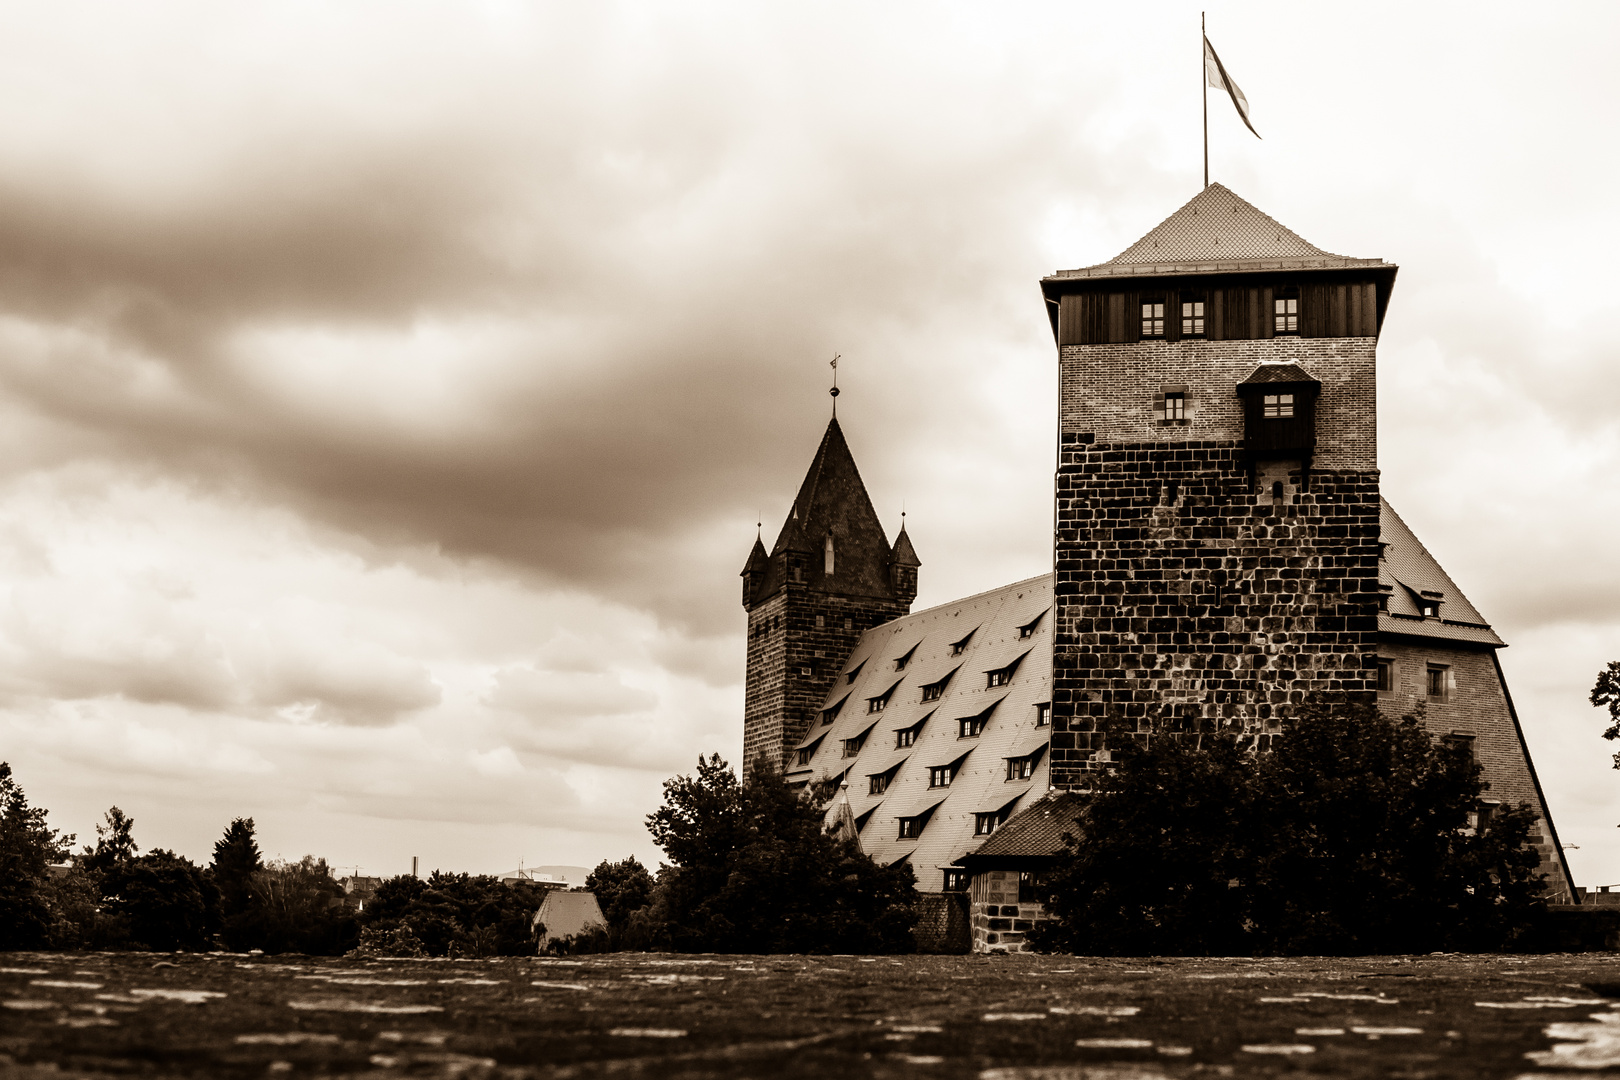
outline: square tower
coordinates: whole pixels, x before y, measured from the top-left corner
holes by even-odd
[[[1042,282],[1060,355],[1060,440],[1055,499],[1052,779],[1057,787],[1082,786],[1105,746],[1103,730],[1244,731],[1264,740],[1309,694],[1372,702],[1376,691],[1380,503],[1376,450],[1375,365],[1377,338],[1397,270],[1391,263],[1332,255],[1313,246],[1219,184],[1213,184],[1119,256],[1098,266],[1055,274]]]

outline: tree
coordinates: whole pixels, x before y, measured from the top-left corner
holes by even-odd
[[[769,767],[755,771],[744,786],[718,754],[699,760],[696,774],[666,780],[664,805],[647,818],[650,832],[673,864],[660,875],[654,903],[670,945],[683,951],[832,953],[910,951],[915,913],[915,879],[909,866],[880,867],[860,851],[855,837],[836,837],[823,832],[823,809],[789,789]]]
[[[1607,707],[1610,719],[1610,726],[1603,732],[1603,737],[1608,740],[1620,739],[1620,660],[1609,662],[1605,669],[1600,671],[1590,697],[1591,704],[1595,707]],[[1620,751],[1614,755],[1614,768],[1620,769]]]
[[[0,949],[38,948],[47,942],[52,913],[42,893],[48,866],[67,858],[74,836],[64,836],[47,825],[47,810],[30,806],[25,793],[15,780],[8,762],[0,762]]]
[[[1539,856],[1527,845],[1534,819],[1528,807],[1503,810],[1477,829],[1482,772],[1464,748],[1436,744],[1415,716],[1391,721],[1369,705],[1311,706],[1287,721],[1270,752],[1254,755],[1231,736],[1152,733],[1144,740],[1122,740],[1113,773],[1099,775],[1093,793],[1086,797],[1060,864],[1049,877],[1051,918],[1035,935],[1041,947],[1114,954],[1359,953],[1503,948],[1529,927],[1540,907]]]
[[[532,956],[536,950],[533,920],[547,890],[526,881],[508,883],[494,877],[434,872],[426,882],[408,874],[382,882],[361,917],[365,948],[385,955],[388,948],[419,949],[432,956]]]
[[[227,918],[245,909],[251,900],[253,875],[263,868],[260,852],[256,843],[254,820],[250,817],[233,819],[220,840],[216,841],[213,851],[212,869],[216,885],[221,893],[222,912]]]
[[[116,861],[102,876],[102,891],[108,911],[118,920],[130,943],[161,951],[187,950],[196,951],[209,949],[218,926],[219,894],[206,871],[172,852],[157,848],[143,856]]]
[[[234,948],[259,948],[270,954],[292,952],[316,955],[339,955],[354,947],[359,937],[359,926],[353,912],[343,902],[343,888],[331,875],[325,861],[308,854],[297,862],[275,861],[252,872],[249,882],[249,896],[234,922],[226,922],[225,939]],[[241,844],[232,850],[234,859],[245,861]]]
[[[627,926],[632,915],[650,903],[655,882],[650,872],[633,855],[620,862],[615,863],[604,860],[590,873],[585,882],[585,889],[593,893],[602,910],[610,930],[621,931]]]
[[[105,823],[96,825],[97,842],[94,848],[85,847],[79,862],[88,870],[95,872],[104,872],[119,864],[135,857],[139,850],[133,839],[133,820],[114,804],[105,814]]]

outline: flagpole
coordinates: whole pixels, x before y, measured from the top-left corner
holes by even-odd
[[[1201,27],[1200,60],[1199,68],[1203,102],[1203,148],[1204,188],[1209,187],[1209,161],[1208,138],[1207,101],[1208,80],[1206,71],[1207,63],[1207,28],[1205,22],[1205,13],[1201,12]]]

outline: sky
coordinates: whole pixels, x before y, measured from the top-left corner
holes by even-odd
[[[1112,257],[1195,194],[1201,185],[1199,6],[1181,3],[297,3],[0,4],[0,753],[55,825],[87,839],[110,804],[134,816],[136,842],[204,860],[232,817],[253,816],[267,857],[318,855],[353,872],[470,871],[659,856],[643,826],[666,780],[707,752],[739,756],[744,644],[738,575],[760,521],[771,543],[828,419],[828,360],[841,353],[839,417],[889,535],[905,520],[923,563],[917,609],[1049,570],[1056,356],[1037,280]],[[1587,696],[1602,664],[1620,657],[1620,455],[1616,175],[1620,7],[1520,5],[1210,3],[1208,33],[1251,103],[1257,140],[1211,92],[1210,173],[1322,249],[1401,265],[1380,348],[1380,459],[1386,496],[1510,645],[1501,658],[1561,837],[1581,885],[1620,883],[1620,779]]]

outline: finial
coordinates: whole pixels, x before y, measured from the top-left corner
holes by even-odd
[[[841,354],[835,354],[830,364],[833,371],[833,384],[830,390],[830,395],[833,399],[832,406],[832,414],[834,419],[836,419],[836,400],[840,393],[837,383],[837,370],[838,364]]]

